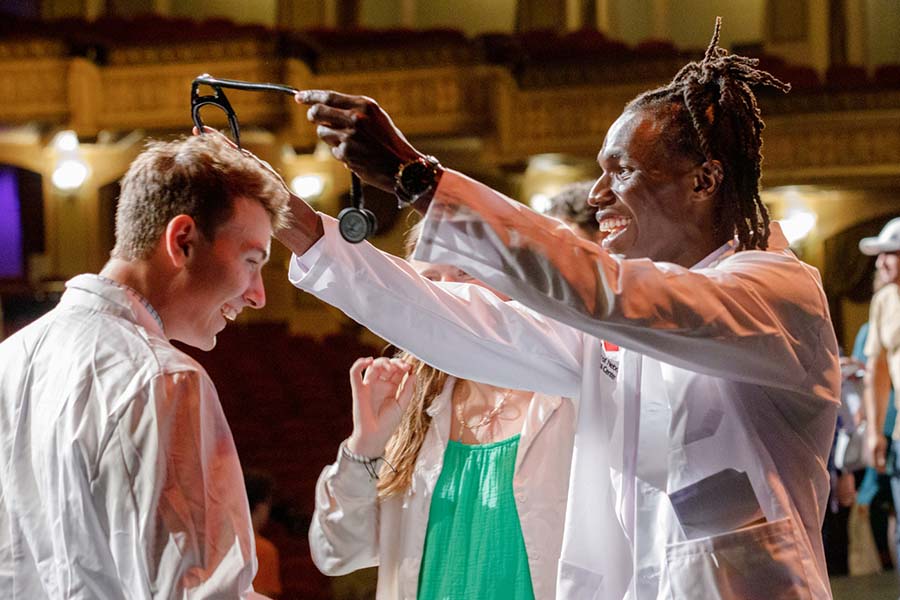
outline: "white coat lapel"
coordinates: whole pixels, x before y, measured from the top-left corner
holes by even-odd
[[[536,393],[529,404],[525,421],[522,430],[518,448],[515,469],[518,473],[531,445],[549,420],[559,407],[563,400],[558,396],[548,396]]]

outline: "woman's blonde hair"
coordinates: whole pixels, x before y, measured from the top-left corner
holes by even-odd
[[[382,465],[377,486],[379,499],[402,493],[410,486],[417,458],[431,423],[431,417],[427,411],[434,399],[441,393],[449,376],[406,352],[399,352],[397,356],[413,365],[411,376],[415,377],[415,388],[413,398],[406,410],[398,429],[390,439],[385,450],[386,463]],[[407,258],[411,256],[421,230],[421,220],[407,232],[405,247]]]

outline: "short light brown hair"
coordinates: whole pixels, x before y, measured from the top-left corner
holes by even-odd
[[[287,226],[289,196],[280,179],[253,159],[227,144],[220,136],[208,134],[188,137],[168,142],[154,141],[133,161],[121,182],[121,189],[116,216],[116,243],[111,256],[126,260],[144,259],[150,256],[170,220],[182,214],[192,217],[203,235],[210,240],[214,238],[217,228],[232,216],[234,199],[242,197],[258,201],[269,215],[274,230]]]

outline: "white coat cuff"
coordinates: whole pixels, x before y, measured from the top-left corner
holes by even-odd
[[[293,254],[290,263],[288,277],[290,282],[300,288],[300,284],[309,273],[321,257],[324,251],[328,227],[326,225],[326,233],[309,248],[304,254],[300,255]],[[327,224],[328,220],[323,218]]]

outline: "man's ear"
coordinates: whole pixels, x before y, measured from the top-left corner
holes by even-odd
[[[717,160],[709,160],[695,168],[693,175],[693,186],[692,191],[698,200],[705,200],[714,197],[718,192],[724,177],[724,171],[721,163]]]
[[[198,238],[200,234],[193,218],[183,213],[170,220],[164,233],[164,245],[167,255],[173,266],[181,268],[192,258],[197,246]]]

